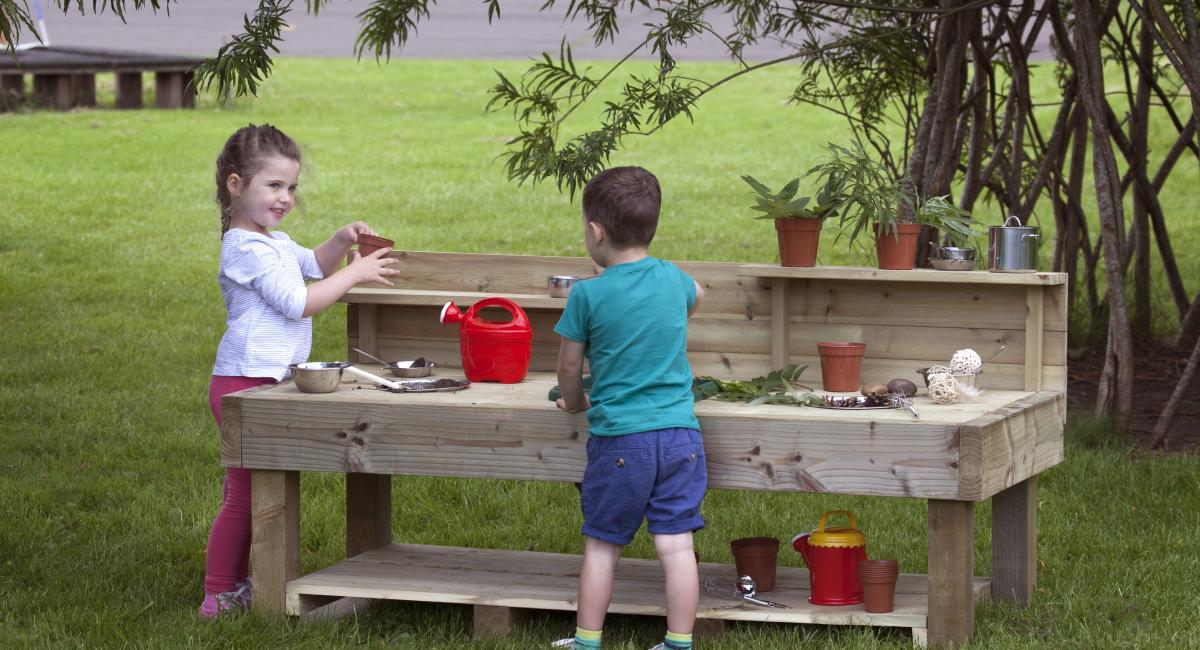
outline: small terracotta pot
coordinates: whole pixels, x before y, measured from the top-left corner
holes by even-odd
[[[919,224],[898,224],[894,232],[889,228],[885,228],[880,224],[875,224],[876,247],[878,262],[878,268],[892,270],[911,270],[916,264],[918,237],[923,226]]]
[[[822,383],[824,390],[835,392],[859,391],[861,366],[866,347],[864,343],[854,342],[834,341],[832,342],[819,342],[817,346],[821,361]]]
[[[858,563],[859,576],[863,591],[863,599],[865,611],[872,613],[885,613],[893,611],[895,590],[898,574],[898,563],[894,560],[865,560]]]
[[[358,251],[361,256],[366,256],[382,248],[390,248],[394,246],[394,241],[386,238],[364,234],[359,234],[357,239],[358,243]]]
[[[774,590],[776,579],[777,559],[780,543],[778,539],[771,537],[752,537],[734,540],[730,543],[738,576],[748,575],[755,580],[757,592],[768,592]]]
[[[780,254],[781,265],[785,267],[811,267],[815,265],[819,242],[820,234],[823,223],[823,219],[809,219],[787,218],[785,219],[775,219],[775,224]]]

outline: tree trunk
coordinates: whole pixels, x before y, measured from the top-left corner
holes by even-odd
[[[1130,243],[1134,251],[1134,284],[1131,332],[1137,340],[1148,342],[1152,340],[1151,288],[1150,283],[1150,231],[1148,198],[1144,192],[1135,191],[1133,197],[1133,227],[1137,238]],[[1131,152],[1133,157],[1130,161],[1131,169],[1137,179],[1146,179],[1149,153],[1148,136],[1151,86],[1154,54],[1153,39],[1148,26],[1142,20],[1138,35],[1138,58],[1143,64],[1140,69],[1133,111],[1130,117]]]
[[[1200,363],[1200,339],[1196,339],[1187,364],[1169,400],[1155,425],[1150,445],[1152,449],[1160,447],[1165,443],[1171,423],[1174,418],[1180,404],[1195,375],[1197,367]]]
[[[1133,355],[1121,264],[1120,237],[1125,226],[1120,191],[1120,178],[1109,134],[1104,91],[1104,82],[1098,32],[1098,8],[1095,0],[1077,0],[1076,4],[1075,51],[1081,98],[1089,116],[1092,128],[1093,170],[1104,250],[1109,308],[1109,328],[1106,358],[1097,397],[1097,411],[1101,414],[1115,413],[1119,427],[1127,426],[1132,404]]]

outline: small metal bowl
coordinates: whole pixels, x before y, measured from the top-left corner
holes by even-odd
[[[567,275],[554,275],[548,277],[547,284],[550,297],[563,298],[568,297],[572,287],[577,282],[586,279],[575,276]]]
[[[422,366],[412,367],[413,361],[398,361],[385,366],[390,370],[392,375],[396,377],[407,378],[419,378],[429,376],[436,364],[432,362],[427,362]]]
[[[978,375],[982,374],[982,370],[978,373],[972,374],[952,374],[956,381],[966,386],[974,386]],[[917,372],[923,379],[926,387],[929,386],[928,372],[929,368],[918,368]]]
[[[946,271],[969,271],[973,269],[975,265],[975,259],[956,259],[934,258],[928,258],[931,265],[936,269]]]
[[[307,362],[309,363],[291,364],[287,367],[292,371],[296,387],[303,393],[329,393],[335,391],[341,380],[343,369],[349,366],[349,362]]]

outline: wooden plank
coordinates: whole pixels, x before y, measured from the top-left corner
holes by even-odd
[[[489,638],[509,635],[514,628],[528,620],[529,616],[528,610],[517,608],[495,606],[476,604],[473,608],[473,640],[479,640]]]
[[[220,463],[226,467],[241,467],[241,431],[242,419],[240,410],[242,402],[238,397],[250,394],[271,388],[275,384],[268,384],[250,388],[236,393],[228,394],[222,397],[221,405],[222,421],[220,427]]]
[[[764,264],[743,264],[738,267],[738,274],[743,276],[769,278],[813,278],[860,281],[892,281],[955,284],[1057,285],[1065,284],[1067,275],[1063,273],[1040,272],[1022,273],[995,273],[987,271],[942,271],[931,269],[889,270],[867,267],[816,266],[812,267],[786,267]]]
[[[975,348],[985,356],[1003,346],[1008,346],[984,371],[995,365],[1021,365],[1025,363],[1025,328],[1008,330],[980,327],[932,326],[903,326],[880,324],[849,324],[809,323],[794,318],[786,325],[790,332],[788,338],[788,354],[815,356],[817,342],[827,340],[857,340],[868,342],[867,358],[918,360],[924,368],[932,363],[946,364],[957,349]],[[782,324],[774,319],[747,320],[742,314],[696,315],[688,322],[688,348],[690,352],[769,353],[772,348],[776,324]],[[458,326],[444,325],[438,321],[441,305],[427,306],[367,305],[362,308],[378,308],[378,336],[382,339],[423,339],[435,341],[458,341]],[[558,345],[559,337],[553,330],[561,315],[561,310],[527,309],[535,345]],[[1047,365],[1065,365],[1066,332],[1048,332],[1047,337]]]
[[[1025,382],[1024,389],[1030,391],[1037,391],[1042,389],[1043,354],[1044,300],[1044,287],[1038,286],[1028,286],[1027,291],[1025,337]]]
[[[177,109],[183,107],[184,76],[182,72],[166,71],[157,71],[155,75],[156,96],[155,103],[157,109]]]
[[[116,89],[115,105],[116,109],[139,109],[143,107],[143,88],[141,71],[131,71],[127,72],[119,72],[115,74]]]
[[[34,102],[36,106],[60,110],[67,110],[71,108],[72,99],[71,74],[34,74],[33,79],[33,86]]]
[[[16,110],[25,100],[25,93],[24,78],[22,74],[0,74],[0,112]]]
[[[973,503],[968,501],[955,501],[931,499],[928,503],[928,641],[930,645],[959,647],[968,643],[972,635],[974,618],[973,575]]]
[[[300,524],[299,477],[298,471],[281,471],[253,470],[252,475],[252,532],[251,561],[254,568],[254,592],[253,611],[262,614],[283,614],[286,610],[286,588],[288,583],[298,577],[300,569],[299,546]]]
[[[941,327],[979,328],[1023,331],[1026,324],[1027,291],[1023,285],[952,285],[909,282],[879,282],[867,283],[817,278],[791,280],[792,319],[809,323]],[[1044,321],[1046,330],[1066,332],[1068,323],[1054,312],[1053,317],[1048,313]]]
[[[361,553],[381,547],[391,543],[391,476],[385,475],[354,473],[346,473],[346,557],[352,557]]]
[[[466,604],[497,609],[475,611],[498,614],[512,623],[504,609],[575,610],[581,556],[551,553],[391,544],[290,582],[288,589],[290,599],[299,594]],[[793,607],[787,610],[766,609],[701,592],[698,619],[913,627],[926,625],[927,577],[903,573],[898,580],[895,611],[884,614],[868,614],[859,606],[840,607],[816,606],[808,603],[808,571],[799,568],[781,567],[770,599]],[[665,616],[662,571],[657,561],[625,557],[617,568],[611,613]],[[701,576],[733,577],[733,566],[703,562],[700,566]],[[969,598],[985,598],[990,587],[987,578],[975,578]]]
[[[771,369],[778,369],[787,366],[789,362],[791,339],[792,334],[789,319],[786,315],[790,314],[788,280],[784,278],[772,279],[771,303],[772,307],[772,316],[770,322],[770,363]],[[693,337],[694,327],[689,323],[689,332],[688,351],[696,350],[701,341],[708,342],[710,338],[698,333]],[[743,350],[725,349],[726,352],[735,352]]]
[[[84,74],[75,74],[71,75],[71,86],[72,98],[71,103],[73,107],[96,107],[96,81],[94,73],[86,73]]]
[[[1035,475],[992,496],[992,597],[997,600],[1013,601],[1024,605],[1031,601],[1037,580],[1037,479]]]
[[[357,343],[356,347],[376,356],[380,356],[378,336],[379,322],[378,314],[379,310],[378,306],[374,304],[360,304],[355,306],[357,314]],[[369,359],[359,357],[358,353],[348,353],[348,358],[357,359],[361,363],[369,362]]]
[[[335,394],[300,394],[289,381],[276,387],[270,394],[250,394],[241,405],[243,466],[274,469],[578,481],[585,463],[586,417],[560,412],[546,396],[555,379],[546,372],[517,385],[477,384],[460,393],[399,395],[365,388],[349,380]],[[984,465],[976,459],[973,482],[964,487],[959,448],[963,426],[1030,394],[1021,392],[986,391],[981,402],[938,406],[919,396],[920,422],[901,410],[846,412],[786,406],[749,406],[709,400],[696,405],[708,455],[710,486],[740,489],[956,498],[974,489],[976,500],[991,495],[980,487]],[[1012,453],[1018,456],[1033,453],[1020,447],[1035,440],[1022,436]],[[983,435],[991,431],[976,433],[974,452],[981,455]]]
[[[968,472],[968,450],[977,448],[980,459],[978,489],[964,479],[959,498],[975,500],[993,495],[1062,462],[1064,458],[1063,423],[1061,411],[1065,406],[1065,394],[1053,391],[1044,391],[1018,401],[963,427],[960,436],[964,477]]]

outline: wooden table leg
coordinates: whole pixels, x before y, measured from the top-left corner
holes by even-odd
[[[253,612],[264,614],[285,614],[286,586],[288,582],[299,577],[300,513],[299,477],[298,471],[252,470],[252,537],[251,558],[254,580]]]
[[[1037,527],[1036,523],[1037,477],[1033,476],[992,496],[992,595],[994,599],[1029,604],[1036,586],[1037,574]]]
[[[772,307],[771,326],[771,349],[770,356],[771,370],[778,370],[788,365],[790,359],[789,316],[790,318],[789,283],[788,278],[772,278],[771,283],[771,303]]]
[[[352,557],[361,553],[381,547],[391,543],[391,476],[360,473],[346,473],[346,558]]]
[[[972,635],[974,608],[973,585],[973,502],[929,499],[928,504],[928,615],[927,639],[931,646],[959,647],[967,643]]]

